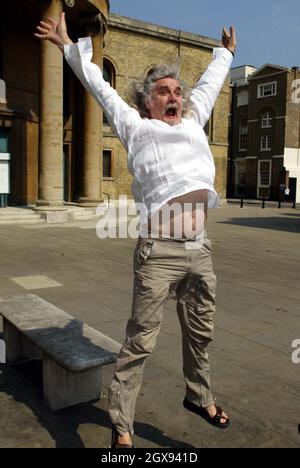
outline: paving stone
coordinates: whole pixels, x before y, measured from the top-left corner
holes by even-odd
[[[244,363],[251,361],[255,361],[258,359],[269,356],[272,352],[269,346],[264,346],[257,344],[257,340],[253,341],[246,337],[241,337],[227,331],[224,331],[217,328],[215,332],[215,337],[210,349],[210,353],[227,361],[229,361],[242,367]]]
[[[273,350],[272,354],[264,358],[244,364],[244,369],[257,374],[264,378],[269,386],[278,385],[300,396],[300,379],[299,375],[300,369],[300,364],[296,365],[292,361],[291,355],[284,354]],[[299,409],[299,415],[300,413],[300,407]]]
[[[35,275],[33,276],[29,276],[10,278],[11,280],[20,286],[24,289],[28,290],[32,290],[45,289],[55,287],[60,287],[63,285],[62,284],[46,276],[42,275]]]
[[[246,401],[237,401],[235,407],[247,414],[251,419],[263,424],[270,429],[281,435],[286,437],[290,441],[296,444],[300,447],[300,436],[298,430],[298,426],[300,422],[300,395],[296,395],[286,391],[265,393],[263,397],[258,397],[250,398]]]
[[[255,335],[249,336],[252,342],[259,343],[267,346],[271,349],[277,350],[282,352],[290,356],[292,352],[292,345],[293,341],[300,338],[300,329],[292,331],[279,327],[270,331],[266,331],[262,333]]]
[[[143,408],[143,413],[152,421],[154,425],[158,424],[165,434],[171,438],[175,437],[183,443],[191,444],[192,446],[202,448],[210,447],[225,448],[260,447],[265,444],[269,444],[277,438],[277,433],[243,414],[243,413],[232,408],[227,403],[226,408],[232,420],[232,424],[227,430],[221,431],[211,426],[201,418],[193,413],[189,412],[183,408],[182,403],[184,395],[184,383],[173,379],[167,379],[167,380],[149,384],[145,384],[142,389],[137,408]],[[159,412],[156,410],[159,406]]]

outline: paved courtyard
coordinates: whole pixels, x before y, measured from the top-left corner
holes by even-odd
[[[168,302],[158,343],[146,367],[143,386],[137,405],[135,446],[143,447],[300,447],[298,428],[300,421],[300,366],[292,363],[292,342],[300,337],[300,210],[251,207],[242,208],[229,205],[210,212],[208,231],[214,245],[213,258],[218,281],[218,293],[215,340],[210,348],[213,388],[218,401],[231,416],[232,424],[227,431],[219,431],[182,407],[185,389],[182,370],[180,330],[173,300]],[[0,296],[10,296],[29,292],[36,294],[116,340],[122,343],[131,305],[133,240],[100,240],[96,235],[95,220],[61,225],[0,226]],[[108,447],[110,443],[110,425],[107,413],[107,390],[113,371],[113,365],[104,369],[104,392],[100,401],[80,405],[51,414],[42,401],[41,367],[38,361],[12,367],[0,363],[0,447]],[[0,341],[2,337],[2,326],[0,322]]]

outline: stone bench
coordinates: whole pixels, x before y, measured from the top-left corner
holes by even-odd
[[[3,318],[3,334],[6,347],[6,364],[12,364],[39,358],[43,359],[43,380],[44,398],[49,408],[54,411],[83,402],[94,400],[99,398],[101,394],[101,367],[115,362],[122,345],[118,343],[39,297],[33,294],[27,294],[8,298],[0,298],[0,314]]]

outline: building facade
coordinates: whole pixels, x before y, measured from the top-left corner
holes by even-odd
[[[109,5],[108,0],[19,0],[20,9],[16,18],[14,2],[5,2],[0,21],[1,28],[0,39],[1,58],[0,69],[0,152],[11,154],[11,166],[9,205],[31,205],[41,210],[64,210],[70,202],[83,206],[96,206],[108,196],[115,199],[120,195],[131,196],[132,178],[127,169],[127,156],[125,150],[111,129],[95,101],[85,91],[65,62],[59,50],[50,43],[36,40],[33,34],[40,19],[50,16],[57,18],[64,9],[72,41],[90,34],[92,38],[94,53],[93,59],[103,70],[104,76],[126,101],[129,97],[128,91],[131,82],[144,75],[153,64],[162,62],[173,63],[180,59],[182,77],[191,87],[198,80],[212,59],[213,48],[221,44],[216,40],[114,15],[108,15]],[[216,187],[222,199],[226,197],[227,160],[228,144],[229,79],[222,90],[206,130],[215,160],[217,172]]]
[[[64,62],[62,54],[57,47],[47,41],[39,41],[33,35],[40,20],[50,17],[58,19],[65,9],[70,35],[73,40],[88,35],[92,37],[94,52],[93,60],[102,67],[103,61],[103,43],[106,30],[109,5],[108,0],[18,0],[18,2],[3,2],[0,22],[1,74],[2,85],[5,89],[0,110],[1,138],[2,146],[11,156],[11,174],[9,203],[13,205],[35,205],[38,210],[66,210],[65,202],[71,200],[75,190],[77,203],[84,205],[93,205],[102,200],[101,158],[99,158],[99,150],[102,155],[102,114],[96,103],[84,90],[79,88],[74,77],[69,72]],[[80,176],[76,171],[75,161],[80,158]]]
[[[280,200],[282,186],[290,188],[290,201],[300,202],[300,100],[296,99],[297,93],[295,87],[300,77],[299,71],[297,67],[290,69],[274,65],[267,64],[258,69],[249,66],[245,66],[232,69],[231,77],[232,83],[232,95],[229,156],[228,167],[228,197],[235,197],[244,196],[251,199],[259,199]]]

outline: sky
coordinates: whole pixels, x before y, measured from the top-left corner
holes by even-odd
[[[250,65],[258,68],[267,63],[289,67],[300,66],[300,0],[294,0],[169,0],[110,0],[111,12],[121,15],[172,28],[190,32],[220,40],[223,26],[226,25],[227,29],[233,24],[237,33],[238,46],[233,66]]]

